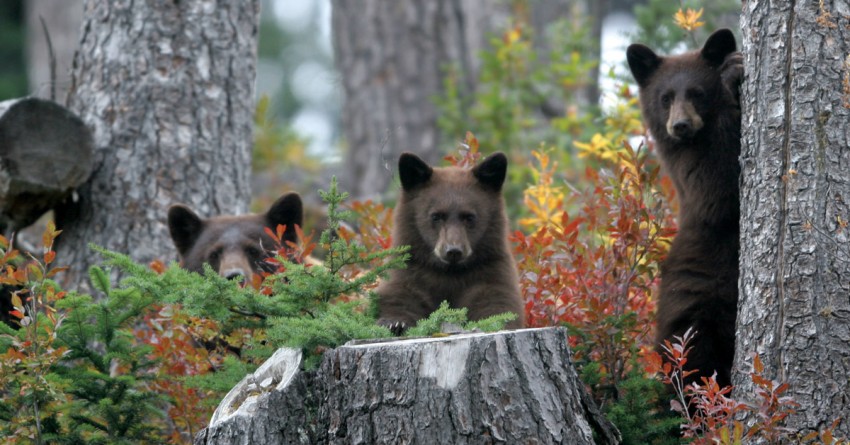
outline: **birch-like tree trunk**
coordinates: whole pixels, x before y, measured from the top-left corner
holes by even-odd
[[[753,353],[758,353],[765,365],[765,376],[790,383],[789,395],[802,405],[788,423],[792,428],[804,431],[826,427],[836,418],[844,419],[838,432],[850,437],[850,269],[850,109],[850,5],[845,1],[750,0],[744,3],[742,21],[746,76],[743,88],[740,295],[734,379],[737,398],[752,398],[754,387],[748,375]]]
[[[86,0],[80,50],[74,59],[69,105],[93,130],[95,145],[95,167],[92,179],[79,190],[79,199],[57,209],[57,223],[63,231],[58,240],[59,261],[72,267],[63,284],[74,287],[83,282],[88,267],[99,260],[87,246],[90,242],[115,251],[126,253],[139,262],[176,258],[166,225],[166,208],[176,202],[187,203],[204,215],[243,212],[251,195],[249,183],[259,7],[259,0],[231,1],[186,0],[176,1],[141,0],[135,2]]]
[[[434,104],[434,97],[442,91],[446,68],[452,65],[459,69],[458,85],[465,93],[474,91],[480,62],[477,54],[486,46],[488,36],[507,15],[503,4],[486,0],[400,0],[396,1],[372,0],[353,1],[334,0],[332,11],[334,51],[345,98],[342,112],[344,132],[348,148],[342,181],[344,188],[357,198],[374,198],[385,191],[392,179],[399,154],[405,151],[414,152],[429,163],[435,163],[441,158],[440,135],[437,126],[437,110]],[[452,135],[460,139],[464,135]]]

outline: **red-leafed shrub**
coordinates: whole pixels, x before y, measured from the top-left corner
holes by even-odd
[[[659,262],[663,259],[675,228],[669,203],[670,189],[660,177],[658,168],[644,146],[634,149],[623,137],[616,161],[597,169],[586,167],[584,174],[588,190],[576,190],[557,184],[554,178],[558,167],[545,152],[534,152],[536,163],[531,168],[538,180],[525,191],[525,203],[531,215],[519,221],[526,231],[516,230],[512,236],[519,265],[521,286],[526,302],[526,318],[530,326],[564,325],[569,327],[571,347],[600,399],[613,398],[618,383],[630,372],[639,351],[650,348],[654,303],[653,296],[657,286]]]

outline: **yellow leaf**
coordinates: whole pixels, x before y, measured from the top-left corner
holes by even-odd
[[[597,133],[592,136],[590,143],[585,143],[574,140],[574,144],[579,150],[578,156],[583,158],[590,157],[615,162],[617,161],[617,149],[614,147],[610,138]]]
[[[505,42],[508,44],[512,44],[518,41],[521,37],[521,31],[518,27],[514,27],[506,32],[505,37]]]
[[[562,188],[554,185],[554,178],[557,167],[557,162],[552,161],[547,152],[532,151],[532,155],[536,159],[538,166],[530,164],[530,169],[536,185],[528,187],[524,193],[524,202],[531,216],[519,220],[519,224],[524,227],[541,230],[546,227],[557,228],[563,205],[565,195]]]
[[[13,307],[20,309],[24,306],[20,297],[17,293],[13,293],[11,297],[11,300]]]
[[[697,12],[690,8],[683,12],[681,8],[674,14],[674,21],[677,26],[687,31],[692,31],[704,25],[704,22],[699,21],[703,13],[703,8],[700,8]]]

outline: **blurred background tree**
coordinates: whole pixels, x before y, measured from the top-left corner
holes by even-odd
[[[320,201],[316,190],[325,187],[330,177],[329,167],[338,161],[339,119],[340,107],[337,75],[334,68],[330,36],[330,1],[307,1],[283,2],[272,0],[262,0],[256,87],[258,102],[253,163],[254,176],[252,182],[254,193],[252,209],[259,211],[266,208],[285,191],[294,190],[300,191],[308,206],[308,227],[317,221],[315,208]]]

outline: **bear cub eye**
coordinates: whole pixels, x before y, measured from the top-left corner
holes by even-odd
[[[431,213],[430,218],[433,224],[434,223],[439,223],[445,220],[446,220],[447,216],[446,213],[442,212],[433,212],[435,213]]]
[[[664,108],[669,108],[671,105],[673,101],[674,97],[674,93],[672,92],[668,92],[661,96],[661,103]]]
[[[263,254],[263,252],[260,248],[253,246],[245,246],[244,250],[247,256],[253,259],[260,259]]]
[[[687,93],[688,97],[692,100],[698,100],[702,99],[705,95],[704,91],[701,89],[689,89]]]
[[[222,253],[222,249],[223,248],[219,247],[210,252],[208,259],[209,258],[209,263],[216,263],[220,260]]]
[[[461,220],[467,227],[472,228],[474,227],[477,221],[477,216],[474,214],[469,213],[465,213],[460,215]]]

